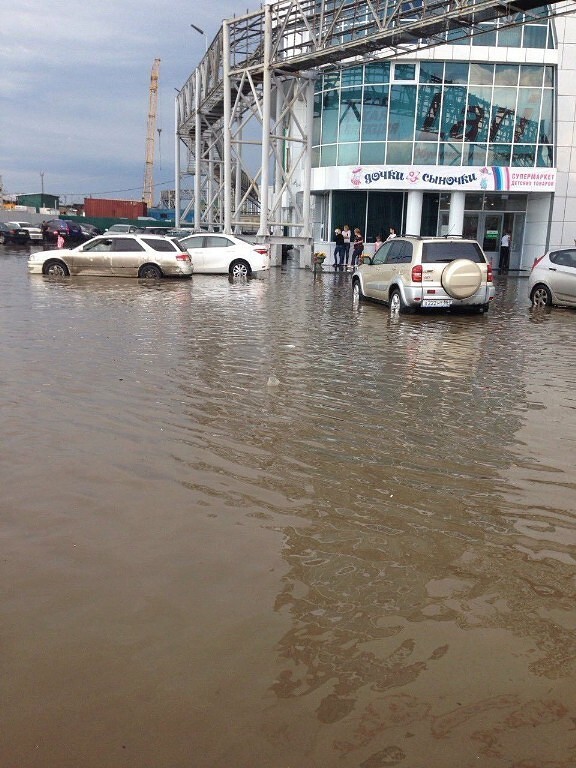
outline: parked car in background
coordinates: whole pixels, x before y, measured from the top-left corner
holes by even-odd
[[[216,234],[212,233],[199,233],[177,239],[191,256],[194,274],[228,274],[233,277],[250,277],[253,273],[268,270],[270,265],[269,246],[265,244],[257,244],[238,236]]]
[[[534,261],[528,283],[528,294],[534,307],[542,308],[554,305],[576,306],[576,247],[550,251]]]
[[[33,225],[26,221],[9,221],[6,226],[10,227],[19,228],[27,232],[29,240],[35,242],[42,242],[43,237],[41,228],[37,226]]]
[[[97,227],[89,223],[80,223],[79,225],[81,229],[83,235],[85,239],[90,239],[102,233]]]
[[[63,236],[67,244],[72,243],[80,243],[85,239],[81,229],[80,225],[70,220],[62,219],[51,219],[46,222],[46,234],[49,241],[55,242],[59,233]]]
[[[159,279],[165,277],[189,277],[192,273],[191,256],[168,239],[162,236],[113,233],[94,238],[75,248],[65,248],[33,253],[28,259],[28,271],[32,274],[39,274],[66,277],[70,275],[133,277],[152,279]]]
[[[111,233],[124,233],[133,234],[139,232],[140,228],[134,225],[128,224],[114,224],[105,230],[104,234]]]
[[[29,242],[29,236],[26,230],[3,223],[0,223],[0,245],[9,244],[24,244]]]
[[[352,276],[353,293],[356,300],[370,298],[387,304],[392,315],[418,309],[472,309],[478,312],[486,312],[495,294],[491,266],[477,241],[460,238],[404,236],[394,238],[384,243],[372,257],[365,257]]]

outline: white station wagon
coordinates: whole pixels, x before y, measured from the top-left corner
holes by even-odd
[[[154,279],[166,277],[189,277],[192,273],[192,266],[189,254],[176,243],[164,236],[123,234],[106,234],[94,238],[77,247],[70,249],[64,248],[33,253],[28,259],[28,269],[30,273],[65,277],[71,275],[132,277]]]

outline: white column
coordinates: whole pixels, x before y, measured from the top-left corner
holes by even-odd
[[[195,146],[194,152],[195,156],[194,181],[194,225],[195,229],[199,229],[201,224],[201,175],[202,171],[201,154],[202,149],[201,140],[201,126],[200,103],[201,77],[200,68],[198,67],[195,73]]]
[[[270,5],[265,5],[264,10],[264,36],[262,102],[262,144],[260,190],[260,202],[261,206],[260,223],[258,235],[270,235],[268,222],[269,216],[269,164],[270,142],[271,96],[271,72],[270,68],[271,56],[272,23]]]
[[[419,190],[409,190],[407,197],[406,220],[405,234],[410,235],[420,235],[421,231],[421,224],[423,201],[423,192]]]
[[[175,97],[175,181],[175,193],[174,197],[175,215],[174,224],[176,228],[180,228],[180,178],[181,174],[180,163],[180,149],[179,126],[179,108],[178,99],[180,94],[178,92]]]
[[[451,193],[449,214],[448,235],[462,236],[463,232],[464,217],[465,201],[465,192],[461,191],[455,191]]]
[[[222,52],[223,82],[224,93],[223,98],[224,113],[223,117],[224,163],[223,173],[224,179],[224,233],[231,234],[232,184],[231,141],[232,110],[230,64],[230,35],[228,22],[224,20],[222,26],[222,32],[223,48]]]

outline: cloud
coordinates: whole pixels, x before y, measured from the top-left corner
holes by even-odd
[[[118,197],[140,199],[144,172],[151,68],[155,58],[161,58],[159,86],[154,178],[157,190],[173,186],[174,88],[180,88],[204,54],[204,38],[189,27],[192,22],[205,31],[210,41],[221,26],[222,19],[246,13],[246,2],[218,2],[216,15],[211,0],[175,0],[168,4],[139,0],[109,0],[71,5],[60,0],[46,4],[45,0],[22,0],[3,15],[0,59],[0,171],[5,191],[12,193],[39,191],[42,171],[46,193],[77,197],[86,194],[109,196],[114,190],[130,190]]]

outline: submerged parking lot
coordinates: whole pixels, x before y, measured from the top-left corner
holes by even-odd
[[[21,768],[95,768],[125,766],[144,768],[374,768],[396,765],[406,768],[569,768],[576,763],[576,553],[574,391],[576,312],[565,310],[531,311],[523,278],[498,278],[496,298],[488,315],[410,315],[390,319],[385,307],[352,301],[349,275],[276,268],[257,280],[232,282],[221,276],[198,276],[184,282],[28,276],[25,248],[0,249],[5,281],[0,303],[2,442],[0,465],[3,765]]]

